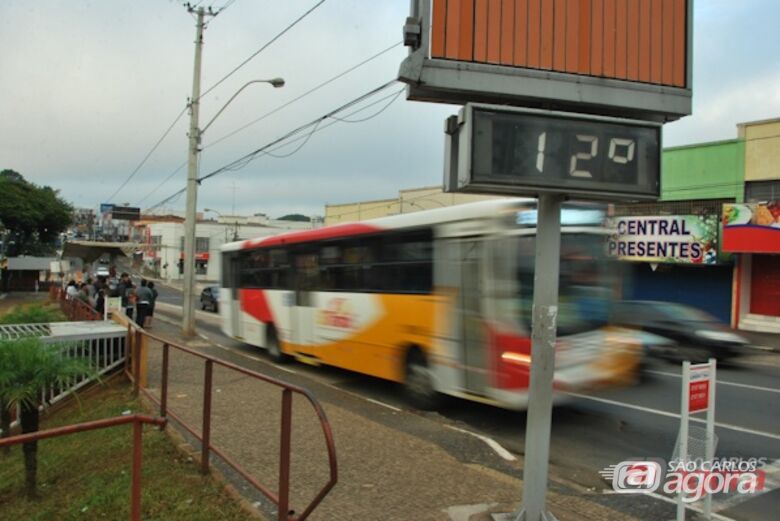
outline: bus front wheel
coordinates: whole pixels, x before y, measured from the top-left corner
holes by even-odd
[[[437,392],[434,387],[432,374],[425,356],[419,349],[415,348],[409,351],[406,361],[405,374],[404,391],[407,399],[415,408],[426,410],[431,410],[437,408],[441,403],[442,395]]]

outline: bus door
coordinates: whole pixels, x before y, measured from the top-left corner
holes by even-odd
[[[228,269],[228,276],[224,279],[230,279],[229,286],[230,296],[228,311],[230,315],[231,336],[236,337],[243,338],[243,333],[241,325],[241,314],[242,314],[239,290],[240,259],[238,255],[229,255],[227,260],[229,264]]]
[[[486,349],[481,284],[482,262],[484,243],[479,237],[469,236],[459,236],[467,233],[471,230],[461,229],[461,222],[441,228],[441,234],[447,236],[436,241],[436,259],[435,282],[437,287],[454,289],[453,315],[445,323],[451,324],[446,333],[452,343],[452,354],[456,359],[457,364],[462,367],[461,385],[468,391],[482,394],[489,381],[487,372],[489,367]]]
[[[465,383],[468,390],[475,392],[482,392],[489,383],[488,374],[489,369],[487,347],[485,340],[485,324],[483,309],[482,259],[484,244],[480,239],[464,239],[458,241],[459,251],[459,270],[460,286],[458,294],[458,311],[460,318],[462,345],[465,367]]]
[[[315,343],[315,330],[317,311],[316,295],[315,291],[319,273],[318,257],[316,252],[298,252],[293,255],[294,276],[294,290],[293,301],[290,307],[290,322],[291,326],[290,337],[292,344],[310,346]]]

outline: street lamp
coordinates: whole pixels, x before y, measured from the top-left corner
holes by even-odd
[[[238,241],[238,223],[237,216],[233,215],[234,220],[233,235],[233,241]],[[212,212],[216,214],[220,218],[224,218],[223,214],[216,210],[208,208],[204,208],[203,212]]]
[[[200,68],[202,44],[202,10],[199,10],[198,34],[196,40],[196,50],[193,80],[193,91],[190,105],[191,115],[189,136],[187,194],[185,220],[183,297],[182,332],[186,337],[195,335],[193,305],[195,300],[194,289],[195,228],[198,180],[197,175],[197,166],[200,142],[203,134],[232,101],[249,85],[257,83],[267,83],[278,89],[286,84],[282,78],[275,78],[267,80],[255,80],[248,82],[236,91],[208,123],[200,130],[198,125],[200,93]]]

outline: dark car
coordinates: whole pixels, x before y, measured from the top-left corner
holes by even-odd
[[[727,325],[705,312],[693,307],[676,303],[652,301],[618,301],[615,306],[612,319],[615,324],[640,329],[673,340],[676,344],[672,346],[660,346],[648,349],[648,354],[674,360],[690,360],[694,362],[705,362],[710,356],[720,361],[740,356],[749,344],[747,340],[739,335]]]
[[[209,309],[215,312],[218,312],[219,304],[219,298],[220,286],[210,286],[203,289],[200,296],[200,300],[202,309],[205,310]]]

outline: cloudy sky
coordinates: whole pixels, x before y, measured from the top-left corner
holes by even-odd
[[[191,92],[195,23],[181,3],[171,0],[1,0],[0,11],[0,169],[12,168],[35,183],[53,186],[76,206],[97,208],[102,201],[152,207],[185,186],[187,152],[187,118],[184,114],[124,188],[117,192],[183,110]],[[266,84],[251,85],[231,103],[204,135],[200,175],[211,172],[395,78],[406,51],[400,44],[350,73],[294,102],[309,90],[401,41],[401,29],[408,12],[409,0],[326,0],[302,21],[201,98],[201,126],[206,124],[235,92],[248,81],[283,76],[287,86],[277,90]],[[325,204],[394,197],[399,189],[440,184],[443,149],[442,123],[456,107],[406,101],[403,95],[387,98],[402,89],[398,83],[355,108],[385,99],[348,118],[363,122],[333,124],[275,153],[285,158],[264,157],[201,184],[197,208],[213,208],[223,213],[267,213],[273,216],[296,212],[323,215]],[[734,138],[738,122],[780,117],[780,37],[777,32],[780,4],[773,0],[695,0],[694,37],[694,115],[665,126],[665,147]],[[201,5],[230,6],[210,21],[205,34],[202,83],[205,92],[320,1],[222,0]],[[167,208],[184,209],[184,195],[165,204]]]

